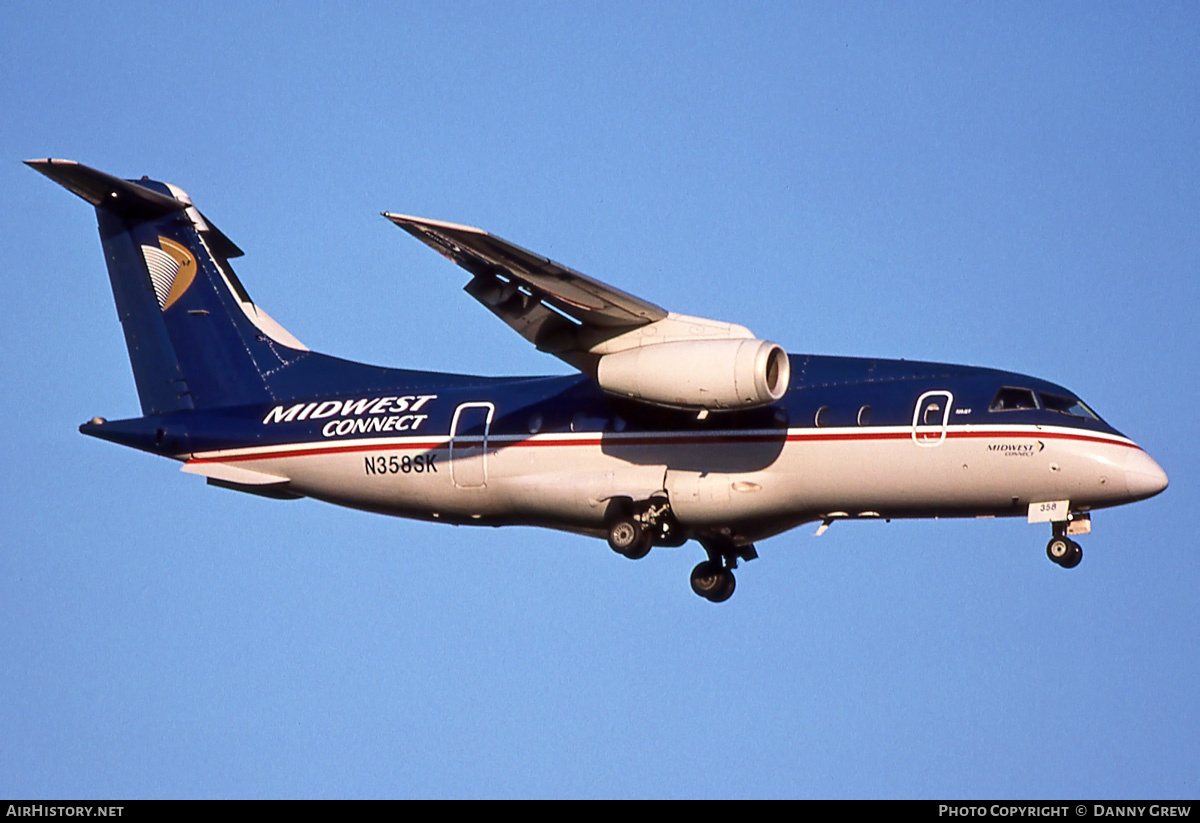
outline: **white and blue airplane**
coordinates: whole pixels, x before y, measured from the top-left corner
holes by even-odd
[[[176,460],[212,485],[274,498],[308,497],[372,512],[459,525],[535,525],[605,538],[614,551],[632,559],[695,539],[708,555],[690,574],[693,591],[713,602],[725,601],[734,591],[737,562],[757,557],[754,543],[808,522],[820,533],[837,519],[1020,516],[1052,526],[1046,554],[1064,569],[1078,565],[1083,551],[1071,537],[1090,532],[1091,511],[1148,498],[1166,489],[1167,475],[1145,451],[1100,418],[1070,390],[1034,377],[988,368],[900,360],[788,354],[743,326],[673,313],[476,228],[392,213],[383,216],[473,275],[464,290],[530,342],[579,371],[569,376],[496,378],[377,367],[312,352],[252,301],[228,262],[243,253],[174,185],[146,179],[123,180],[71,161],[46,159],[26,163],[93,205],[142,409],[140,418],[85,422],[82,433]]]

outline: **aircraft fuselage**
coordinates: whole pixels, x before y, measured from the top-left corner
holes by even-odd
[[[994,409],[1001,390],[1074,399],[1068,390],[1035,378],[991,369],[897,360],[791,355],[793,366],[806,381],[769,408],[704,415],[615,399],[581,376],[498,379],[455,377],[441,385],[414,385],[210,411],[182,411],[143,422],[141,439],[120,437],[121,421],[83,427],[85,432],[183,459],[199,473],[226,466],[286,479],[289,492],[330,502],[398,516],[477,525],[532,524],[603,535],[611,499],[665,497],[680,525],[692,533],[724,528],[736,541],[755,541],[808,521],[849,518],[1026,516],[1031,502],[1069,500],[1072,511],[1086,512],[1155,494],[1161,471],[1139,447],[1100,419],[1041,408]]]

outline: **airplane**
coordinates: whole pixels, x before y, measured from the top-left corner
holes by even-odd
[[[1083,550],[1072,537],[1090,532],[1092,511],[1152,497],[1167,488],[1168,476],[1142,448],[1104,421],[1073,392],[1043,379],[991,368],[891,359],[791,354],[740,325],[674,313],[474,227],[388,212],[382,216],[470,273],[465,291],[527,340],[578,371],[566,376],[486,377],[373,366],[311,351],[252,301],[229,262],[244,253],[177,186],[148,179],[123,180],[69,160],[41,159],[25,163],[93,205],[143,415],[118,421],[95,417],[78,428],[84,434],[175,460],[211,485],[276,499],[310,498],[372,512],[454,525],[533,525],[603,538],[616,553],[637,560],[656,547],[698,542],[706,555],[689,576],[693,592],[714,603],[732,596],[738,562],[757,558],[756,543],[806,523],[817,523],[818,536],[840,519],[1022,517],[1051,527],[1047,556],[1063,569],[1078,566]]]

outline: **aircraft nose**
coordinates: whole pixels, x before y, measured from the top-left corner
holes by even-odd
[[[1138,500],[1151,497],[1163,491],[1168,485],[1168,478],[1162,468],[1143,450],[1137,449],[1126,458],[1124,471],[1128,492],[1133,499]]]

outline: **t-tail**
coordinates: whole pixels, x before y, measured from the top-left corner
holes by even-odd
[[[122,325],[143,414],[148,417],[184,410],[270,402],[273,398],[268,375],[307,356],[308,349],[253,303],[228,263],[243,252],[195,208],[187,194],[175,186],[145,178],[137,181],[123,180],[69,160],[43,159],[25,163],[95,206],[101,239],[116,306]]]

